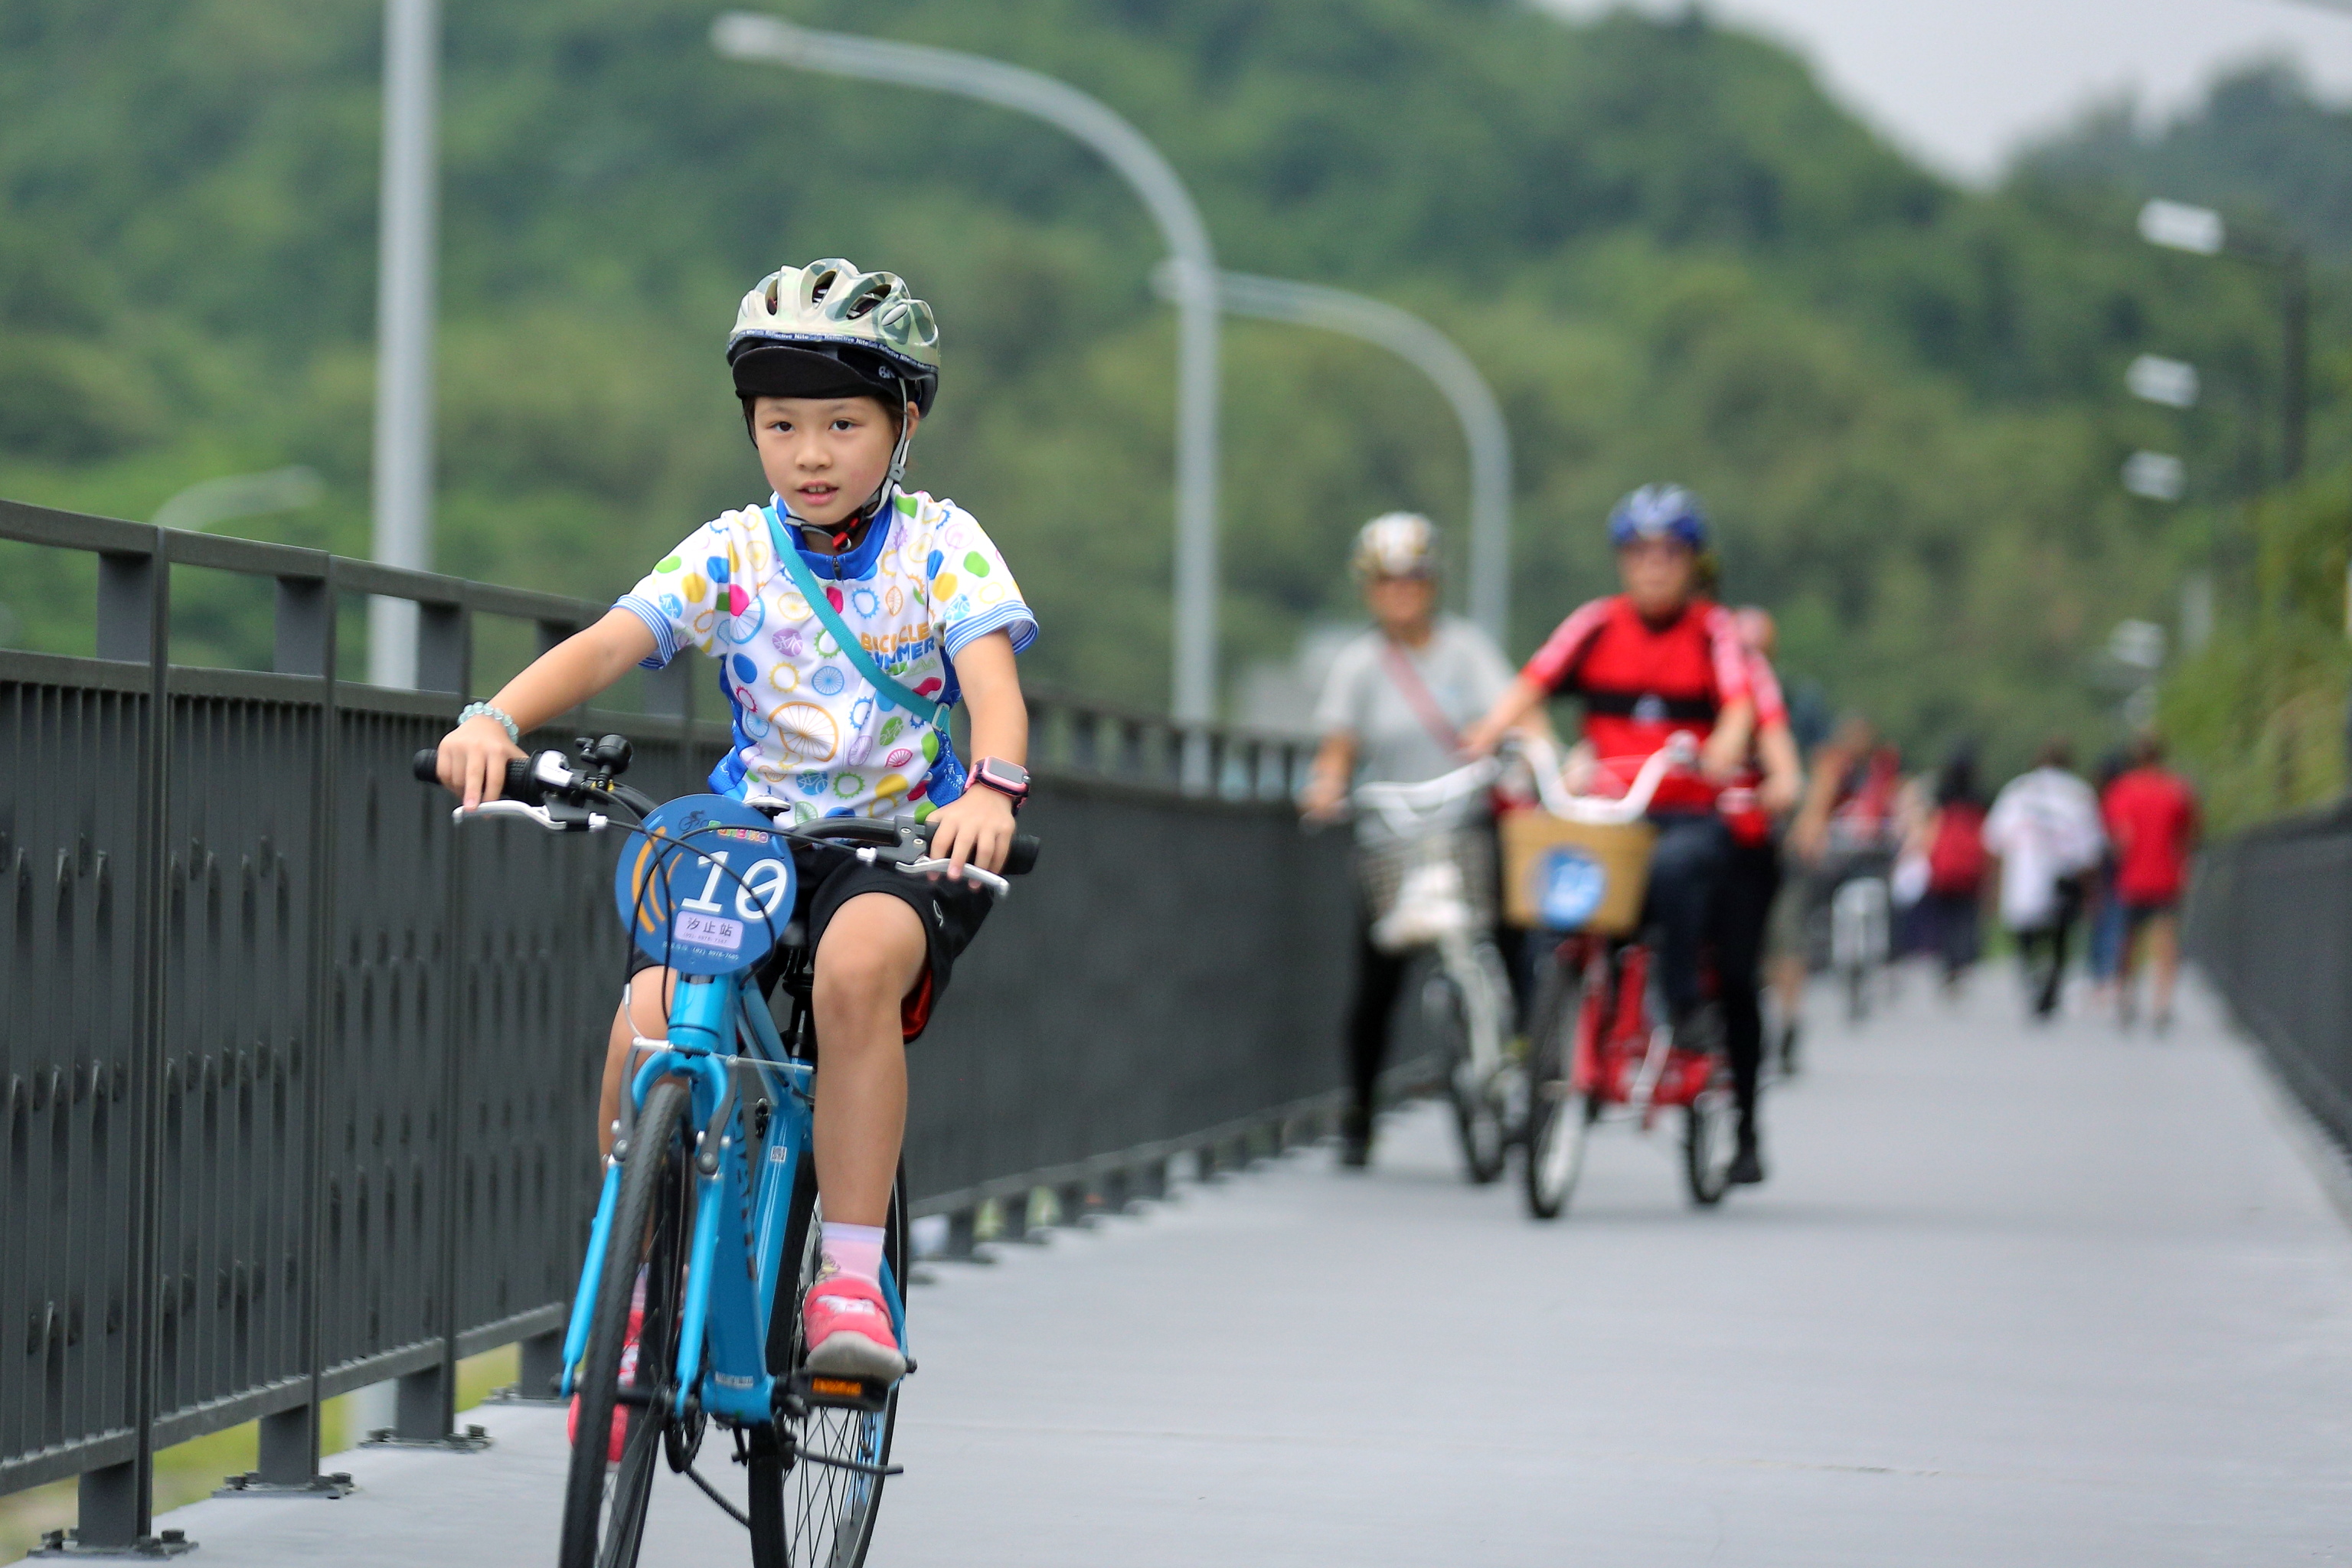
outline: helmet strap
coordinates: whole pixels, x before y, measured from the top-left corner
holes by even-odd
[[[911,437],[908,395],[903,379],[898,384],[900,395],[900,419],[890,466],[883,481],[857,511],[839,526],[815,524],[793,517],[792,521],[804,535],[825,537],[835,555],[845,553],[856,547],[869,526],[886,510],[903,476]]]

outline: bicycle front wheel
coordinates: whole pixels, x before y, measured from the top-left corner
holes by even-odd
[[[1501,1118],[1487,1083],[1483,1080],[1472,1048],[1470,1007],[1460,980],[1440,966],[1428,973],[1420,994],[1423,1020],[1441,1062],[1468,1180],[1475,1184],[1491,1184],[1503,1172],[1507,1143]]]
[[[1525,1198],[1532,1217],[1554,1220],[1565,1210],[1580,1173],[1589,1131],[1599,1114],[1599,1102],[1574,1089],[1571,1079],[1574,1042],[1586,1001],[1580,972],[1555,959],[1538,990],[1534,1013],[1524,1176]]]
[[[629,1568],[638,1561],[650,1491],[666,1434],[678,1418],[671,1405],[694,1188],[684,1140],[689,1091],[674,1079],[656,1083],[635,1121],[610,1229],[586,1355],[575,1384],[572,1453],[559,1559],[562,1568]]]
[[[748,1458],[749,1513],[754,1568],[859,1568],[871,1543],[895,1428],[899,1387],[893,1384],[877,1411],[814,1405],[784,1414],[774,1426],[751,1435]],[[799,1265],[779,1283],[779,1297],[770,1310],[769,1366],[780,1380],[797,1370],[805,1348],[801,1315],[802,1301],[820,1269],[821,1212],[812,1157],[799,1161],[782,1255]],[[886,1231],[885,1256],[903,1304],[908,1263],[902,1168],[893,1190]]]

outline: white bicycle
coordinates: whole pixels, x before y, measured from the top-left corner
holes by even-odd
[[[1845,996],[1848,1021],[1858,1026],[1867,1019],[1882,979],[1886,976],[1891,950],[1892,904],[1886,853],[1874,843],[1841,846],[1832,838],[1832,852],[1842,852],[1846,869],[1832,893],[1829,910],[1830,965]]]
[[[1523,1118],[1526,1076],[1507,1050],[1514,1014],[1507,971],[1493,935],[1493,840],[1480,824],[1463,825],[1465,804],[1496,779],[1501,764],[1487,758],[1416,785],[1374,783],[1358,785],[1351,797],[1358,811],[1376,816],[1393,836],[1393,842],[1365,851],[1367,890],[1374,915],[1370,940],[1383,953],[1433,955],[1416,993],[1421,1019],[1440,1054],[1468,1178],[1475,1184],[1488,1184],[1502,1174],[1509,1144]]]

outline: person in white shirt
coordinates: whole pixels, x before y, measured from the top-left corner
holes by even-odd
[[[1389,513],[1371,521],[1360,531],[1351,563],[1377,624],[1344,647],[1331,668],[1316,714],[1322,742],[1300,805],[1309,820],[1331,818],[1358,782],[1420,783],[1441,776],[1464,763],[1460,731],[1481,716],[1510,682],[1513,671],[1491,639],[1475,624],[1437,613],[1438,542],[1433,524],[1416,513]],[[1389,1021],[1407,971],[1404,956],[1382,952],[1370,939],[1374,910],[1368,900],[1358,911],[1359,981],[1347,1031],[1350,1100],[1343,1121],[1342,1165],[1360,1169],[1369,1162],[1378,1079],[1389,1058]],[[1360,881],[1368,886],[1384,851],[1392,866],[1397,837],[1375,813],[1356,817]],[[1484,831],[1489,819],[1484,798],[1465,800],[1459,822],[1437,826]],[[1481,864],[1465,867],[1465,878],[1493,881],[1491,850]]]
[[[2082,874],[2098,861],[2106,842],[2097,800],[2090,786],[2071,770],[2071,747],[2062,737],[2044,744],[2033,769],[2010,782],[1996,798],[1984,826],[1984,847],[1999,861],[2000,916],[2016,942],[2024,964],[2035,1017],[2046,1019],[2055,1012],[2065,963],[2068,932],[2082,907]]]

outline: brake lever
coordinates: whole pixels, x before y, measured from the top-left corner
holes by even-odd
[[[511,800],[500,799],[484,802],[470,811],[462,806],[452,809],[452,822],[459,826],[478,816],[521,816],[551,832],[602,832],[610,825],[607,816],[564,803],[531,805]]]
[[[987,889],[998,899],[1006,896],[1011,890],[1009,880],[968,861],[962,868],[961,879]],[[951,860],[926,858],[906,862],[894,862],[903,873],[935,878],[953,865]]]

